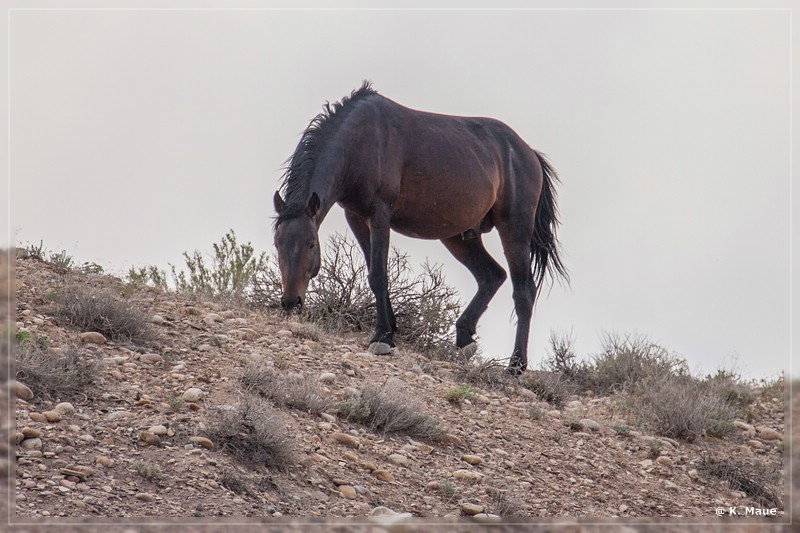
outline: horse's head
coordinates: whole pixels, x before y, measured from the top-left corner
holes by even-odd
[[[321,262],[318,235],[318,228],[315,218],[320,206],[320,199],[314,192],[304,209],[282,220],[280,216],[286,212],[287,206],[277,191],[274,197],[274,205],[279,218],[275,231],[274,241],[277,249],[279,269],[281,273],[283,294],[281,300],[284,310],[291,312],[301,308],[310,280],[318,274]]]

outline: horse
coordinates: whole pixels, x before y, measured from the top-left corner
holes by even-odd
[[[368,81],[336,103],[325,102],[322,112],[312,119],[287,163],[279,191],[274,192],[274,237],[282,283],[281,305],[288,312],[299,312],[310,280],[317,275],[321,263],[318,231],[330,209],[338,203],[366,259],[369,285],[376,299],[376,327],[368,350],[381,356],[392,352],[397,325],[388,292],[387,263],[391,230],[413,238],[440,240],[448,251],[472,273],[479,288],[456,322],[456,346],[470,358],[478,348],[474,337],[479,319],[508,274],[487,251],[481,235],[497,228],[510,273],[517,324],[514,348],[507,370],[518,375],[527,368],[527,348],[533,307],[544,276],[570,280],[561,258],[557,239],[556,172],[542,155],[530,147],[509,126],[495,119],[444,115],[409,109],[379,94]]]

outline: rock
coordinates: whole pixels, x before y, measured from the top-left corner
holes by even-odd
[[[325,372],[320,375],[319,380],[320,382],[330,384],[334,383],[336,379],[336,375],[330,372]]]
[[[85,332],[80,334],[80,339],[82,343],[89,343],[101,345],[106,344],[107,340],[103,335],[97,332]]]
[[[154,496],[148,493],[142,492],[144,493],[138,493],[134,496],[139,500],[147,502],[151,502],[155,500]]]
[[[467,502],[463,502],[460,506],[463,514],[471,516],[484,512],[485,506],[480,505]]]
[[[22,449],[27,450],[41,450],[42,446],[42,440],[39,438],[33,438],[29,439],[22,440],[19,445]]]
[[[350,452],[346,452],[342,453],[342,458],[348,461],[353,463],[357,463],[358,461],[358,457],[354,454]]]
[[[25,437],[22,432],[18,431],[14,431],[11,441],[15,445],[19,445],[25,438]]]
[[[25,426],[20,430],[22,434],[24,439],[39,438],[43,433],[39,430]]]
[[[668,480],[667,479],[664,483],[665,488],[669,490],[675,491],[679,491],[679,487],[674,483]]]
[[[740,421],[736,420],[735,422],[734,420],[734,426],[739,429],[743,431],[750,432],[755,432],[755,427],[742,421]]]
[[[445,444],[452,444],[459,447],[464,447],[464,442],[460,437],[453,435],[448,435],[441,437],[441,442]]]
[[[696,469],[692,469],[687,472],[687,474],[691,480],[697,480],[699,476],[698,472]]]
[[[140,356],[139,359],[141,362],[149,364],[155,364],[163,362],[163,357],[158,354],[152,353],[145,353]]]
[[[186,390],[183,395],[183,400],[190,402],[195,402],[201,399],[204,395],[203,389],[193,387]]]
[[[45,423],[47,422],[47,418],[42,414],[41,413],[31,412],[30,414],[29,412],[29,417],[32,421],[41,423]]]
[[[355,499],[359,496],[355,488],[349,485],[342,485],[338,487],[339,492],[347,498],[350,499]]]
[[[482,459],[481,457],[475,455],[465,454],[466,455],[462,455],[461,459],[471,465],[477,465],[481,464],[483,460]]]
[[[41,414],[44,415],[48,422],[55,423],[60,422],[61,420],[61,414],[57,411],[52,410],[54,411],[46,411]]]
[[[642,468],[651,468],[653,465],[653,461],[650,459],[646,459],[639,462],[639,463]]]
[[[358,449],[360,445],[359,439],[351,435],[338,432],[331,434],[331,438],[337,442],[349,447],[356,449]]]
[[[114,411],[110,413],[106,417],[108,421],[113,421],[131,417],[133,413],[126,411]]]
[[[212,350],[212,346],[210,344],[204,343],[202,344],[201,344],[197,347],[197,351],[202,352],[208,352]]]
[[[223,317],[216,313],[208,313],[203,319],[204,322],[209,325],[212,325],[219,322],[223,321]]]
[[[167,435],[168,431],[168,430],[165,426],[161,425],[154,425],[149,428],[148,431],[149,432],[160,437],[161,436]]]
[[[584,428],[593,431],[600,431],[601,427],[598,422],[592,419],[581,419],[580,422]]]
[[[213,441],[207,438],[198,436],[194,436],[189,439],[192,443],[208,449],[213,449],[214,445]]]
[[[565,405],[566,410],[567,409],[578,409],[582,407],[583,405],[581,401],[579,400],[574,400],[569,402]]]
[[[760,441],[756,440],[749,440],[747,444],[753,448],[758,449],[762,449],[766,446]]]
[[[151,322],[158,325],[162,325],[166,323],[167,322],[163,316],[156,314],[151,318]]]
[[[461,469],[457,470],[453,473],[453,477],[460,480],[474,482],[479,482],[483,479],[483,475],[477,472],[472,471],[468,470]]]
[[[405,456],[400,454],[392,454],[388,456],[388,460],[393,463],[404,467],[408,467],[410,463],[409,459]]]
[[[379,506],[370,511],[369,515],[375,517],[390,517],[400,519],[412,518],[414,516],[410,513],[399,513],[389,508],[383,506]]]
[[[104,456],[98,456],[95,461],[98,464],[106,468],[111,468],[115,463],[116,462],[112,459]]]
[[[380,469],[372,471],[372,475],[381,480],[387,482],[392,483],[396,482],[394,476],[390,472]]]
[[[293,336],[293,335],[292,331],[285,329],[281,329],[283,330],[279,330],[276,334],[276,336],[283,338],[288,338]]]
[[[24,384],[13,379],[13,389],[15,394],[17,398],[28,401],[34,399],[34,394],[31,389]]]
[[[67,402],[61,402],[54,407],[54,411],[66,416],[71,415],[75,413],[75,407],[71,403]]]
[[[154,446],[158,446],[161,444],[161,440],[159,436],[153,434],[147,431],[140,432],[140,440],[150,445]]]
[[[758,434],[758,438],[768,441],[783,439],[783,435],[779,432],[775,430],[770,428],[761,427],[757,429]]]
[[[656,460],[657,463],[663,466],[670,468],[673,466],[673,460],[666,456],[659,456]]]

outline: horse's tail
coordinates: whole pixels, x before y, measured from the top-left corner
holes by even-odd
[[[531,243],[533,263],[533,273],[535,284],[539,287],[547,274],[553,281],[559,276],[569,283],[569,274],[561,259],[557,237],[557,227],[559,223],[557,210],[555,184],[559,179],[555,171],[541,154],[535,152],[541,165],[543,173],[543,182],[534,222],[534,235]]]

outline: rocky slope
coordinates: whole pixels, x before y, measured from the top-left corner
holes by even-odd
[[[433,361],[400,348],[392,357],[365,354],[364,337],[340,338],[321,334],[307,324],[143,287],[133,288],[110,276],[60,272],[51,265],[32,258],[16,258],[15,329],[48,339],[50,350],[73,343],[102,362],[93,383],[70,397],[55,397],[17,383],[10,424],[4,425],[11,446],[10,461],[15,517],[159,517],[163,518],[256,517],[361,517],[407,513],[416,517],[478,516],[474,520],[501,520],[492,515],[547,517],[691,517],[696,523],[716,522],[715,508],[776,508],[774,522],[788,521],[788,497],[784,497],[784,401],[756,393],[755,420],[737,422],[737,431],[724,439],[707,438],[691,444],[618,430],[625,421],[615,397],[574,397],[560,410],[540,400],[526,388],[513,384],[499,390],[476,386],[477,395],[458,404],[447,400],[448,391],[464,383],[456,363]],[[208,430],[223,409],[243,401],[242,372],[254,361],[318,384],[333,407],[318,415],[276,404],[280,422],[291,437],[291,456],[284,468],[238,463],[211,438]],[[80,335],[87,332],[61,327],[53,315],[49,292],[76,283],[109,289],[146,314],[157,337],[149,346],[129,346]],[[337,416],[335,406],[368,384],[398,383],[447,429],[448,439],[427,442],[396,433],[382,434]],[[760,461],[771,473],[779,501],[772,506],[754,500],[745,488],[733,489],[701,468],[708,457],[745,462]]]

